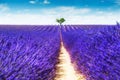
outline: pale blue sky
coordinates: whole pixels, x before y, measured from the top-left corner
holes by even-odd
[[[66,24],[114,24],[116,20],[117,21],[120,21],[119,16],[120,18],[120,0],[0,0],[0,24],[56,24],[55,19],[60,17],[64,17],[67,19]]]

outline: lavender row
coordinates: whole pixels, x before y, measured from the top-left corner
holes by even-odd
[[[72,30],[71,26],[64,26],[62,29],[63,40],[66,47],[70,53],[72,61],[76,63],[77,65],[78,70],[86,76],[87,80],[120,80],[120,26],[118,25],[102,25],[86,26],[82,25],[84,26],[72,26],[73,28]]]
[[[59,36],[58,29],[56,26],[38,26],[34,27],[34,26],[29,27],[21,26],[9,26],[7,27],[4,26],[0,27],[0,80],[2,79],[3,80],[53,80],[53,79],[55,75],[55,66],[57,62],[57,59],[60,46],[60,40],[58,36]]]

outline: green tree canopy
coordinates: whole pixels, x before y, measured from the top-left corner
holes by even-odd
[[[64,21],[65,23],[65,19],[63,18],[59,18],[61,19],[56,19],[56,23],[57,22],[61,25]]]

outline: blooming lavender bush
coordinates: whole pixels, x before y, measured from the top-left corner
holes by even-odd
[[[55,66],[58,61],[57,60],[60,47],[60,40],[58,26],[2,26],[1,24],[0,29],[0,80],[54,80],[55,74]],[[86,76],[87,80],[120,80],[120,76],[119,78],[120,72],[120,26],[118,25],[85,25],[81,26],[77,25],[74,26],[69,25],[65,26],[62,26],[61,32],[62,32],[63,41],[71,56],[72,62],[75,62],[77,65],[77,69]]]
[[[0,80],[53,80],[53,79],[55,75],[55,66],[57,62],[58,53],[60,48],[60,40],[58,36],[59,36],[58,29],[56,26],[18,26],[0,26]]]
[[[120,26],[118,25],[87,25],[79,26],[75,25],[77,26],[65,26],[62,28],[62,32],[64,43],[66,47],[70,53],[72,61],[76,63],[77,65],[78,70],[86,76],[87,80],[120,80]]]

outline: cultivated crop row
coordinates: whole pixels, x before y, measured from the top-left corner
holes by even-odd
[[[60,47],[60,42],[58,28],[55,26],[17,26],[0,26],[0,80],[53,80],[53,79],[55,75],[55,66],[58,61],[57,60],[58,55]]]
[[[76,63],[78,69],[80,73],[84,74],[86,76],[87,80],[120,80],[120,26],[118,25],[97,25],[89,26],[85,25],[77,26],[72,26],[68,25],[70,26],[64,26],[62,29],[63,40],[66,47],[70,53],[72,61],[75,63]],[[71,28],[74,27],[73,29]]]

